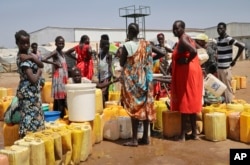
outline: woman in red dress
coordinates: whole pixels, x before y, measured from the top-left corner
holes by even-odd
[[[87,35],[83,35],[80,40],[79,44],[72,48],[66,51],[65,54],[72,58],[76,60],[76,64],[77,68],[79,68],[81,72],[83,78],[84,77],[85,77],[91,80],[94,73],[94,68],[92,56],[92,49],[89,43],[90,43],[90,40],[88,36]],[[76,57],[72,56],[71,53],[72,53],[74,52],[76,53]]]
[[[180,140],[185,141],[186,128],[186,124],[188,117],[191,123],[192,131],[191,139],[198,139],[196,132],[196,114],[200,112],[202,108],[202,99],[203,77],[201,67],[199,61],[196,50],[195,43],[185,32],[185,23],[180,20],[174,22],[173,27],[173,34],[180,39],[174,49],[172,56],[172,72],[171,95],[171,110],[176,111],[180,111],[182,119],[182,127]]]

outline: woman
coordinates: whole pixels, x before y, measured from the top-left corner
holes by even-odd
[[[163,33],[159,33],[158,35],[157,33],[157,38],[158,44],[156,44],[156,47],[162,51],[164,54],[165,52],[165,56],[159,59],[160,64],[160,68],[159,68],[161,73],[164,75],[167,75],[168,73],[168,69],[169,65],[170,65],[168,60],[170,59],[169,54],[167,53],[172,53],[173,51],[172,49],[166,46],[165,41],[165,37]]]
[[[196,114],[200,112],[202,108],[202,99],[203,77],[201,68],[197,54],[195,42],[185,33],[185,23],[180,20],[174,22],[173,27],[173,33],[179,40],[177,44],[174,49],[172,56],[172,72],[171,95],[171,111],[180,111],[181,115],[181,133],[180,140],[185,141],[186,128],[186,124],[188,117],[190,119],[192,130],[191,139],[198,139],[196,132]]]
[[[66,113],[67,104],[66,103],[66,92],[65,85],[67,84],[68,76],[68,72],[66,60],[65,56],[63,51],[62,51],[65,45],[65,41],[63,37],[62,36],[58,36],[55,40],[56,50],[55,50],[48,55],[43,61],[42,59],[43,62],[52,64],[53,65],[52,78],[52,96],[54,99],[53,110],[57,110],[61,112],[60,117],[63,118]],[[54,59],[51,61],[49,61],[50,58]]]
[[[92,57],[92,53],[93,53],[92,49],[90,45],[90,40],[88,36],[87,35],[83,35],[80,40],[79,44],[76,46],[66,51],[65,54],[72,58],[76,60],[76,66],[81,70],[82,76],[82,77],[86,77],[91,80],[93,80],[92,79],[94,72],[94,66]],[[76,57],[73,56],[70,54],[74,52],[76,52]]]
[[[41,77],[42,72],[43,64],[38,58],[28,53],[30,45],[30,37],[28,33],[24,30],[20,30],[15,34],[15,38],[18,49],[17,60],[18,72],[20,76],[20,81],[17,90],[16,94],[19,100],[19,106],[21,114],[21,118],[19,130],[19,135],[21,139],[29,132],[34,132],[45,129],[44,120],[44,116],[43,112],[41,108],[40,89],[39,80]]]
[[[128,27],[128,41],[124,45],[121,58],[120,59],[120,64],[123,69],[121,75],[121,82],[122,86],[121,93],[121,101],[128,113],[131,117],[132,129],[132,140],[123,144],[126,146],[131,146],[135,147],[139,144],[146,145],[144,144],[149,144],[148,131],[148,124],[156,119],[156,115],[153,109],[153,92],[152,79],[153,81],[152,66],[153,63],[151,47],[149,42],[142,40],[140,40],[136,37],[139,33],[139,29],[138,24],[134,23],[130,23]],[[142,138],[138,140],[137,136],[139,121],[143,121],[144,130]]]
[[[173,51],[172,49],[166,46],[165,41],[165,37],[163,33],[159,33],[158,35],[157,33],[157,38],[158,44],[155,45],[155,47],[162,51],[164,54],[164,56],[159,59],[155,60],[155,57],[154,59],[154,63],[157,67],[158,64],[158,68],[156,72],[154,73],[160,73],[164,75],[164,76],[169,75],[169,72],[168,72],[170,64],[169,61],[170,57],[168,53],[172,53]],[[162,89],[161,83],[159,81],[154,83],[154,95],[156,100],[159,100],[160,97],[167,97],[165,89]]]

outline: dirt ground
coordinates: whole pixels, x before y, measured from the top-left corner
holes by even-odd
[[[150,145],[134,147],[126,147],[122,145],[125,140],[111,141],[107,141],[105,140],[100,143],[93,146],[93,150],[87,161],[80,164],[85,165],[100,165],[98,164],[107,165],[158,165],[160,164],[169,165],[229,165],[229,153],[231,148],[250,148],[250,145],[241,142],[233,141],[228,139],[224,141],[218,142],[214,142],[205,140],[204,135],[200,135],[201,140],[196,141],[192,140],[189,140],[185,142],[178,142],[161,138],[155,138],[151,137]],[[247,76],[247,89],[241,89],[236,91],[235,96],[236,99],[242,99],[250,103],[250,61],[238,61],[235,67],[232,68],[233,75],[238,76]],[[7,87],[16,88],[18,81],[18,77],[16,73],[0,73],[0,87]]]

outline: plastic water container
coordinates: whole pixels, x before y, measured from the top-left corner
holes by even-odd
[[[247,77],[246,76],[242,76],[241,78],[240,76],[240,87],[241,89],[245,89],[247,85]]]
[[[234,77],[236,80],[236,88],[238,91],[241,87],[240,78],[240,76],[236,76]]]
[[[234,93],[236,93],[236,88],[237,80],[236,79],[232,79],[231,84],[233,92]]]
[[[211,113],[206,113],[204,121],[205,123],[204,128],[205,126],[205,137],[207,140],[216,141],[222,141],[227,139],[226,124],[226,114],[224,113],[217,112],[213,112]]]
[[[7,88],[0,87],[0,99],[2,99],[2,97],[6,97],[7,95]]]
[[[240,141],[240,112],[233,112],[229,114],[228,117],[228,123],[229,127],[228,132],[228,137],[233,140]]]
[[[114,140],[112,141],[119,139],[120,135],[120,130],[118,120],[117,118],[114,118],[106,122],[105,123],[103,129],[103,138],[107,139],[108,140]]]
[[[44,111],[44,113],[45,121],[49,122],[50,121],[54,121],[60,118],[60,113],[62,112],[58,111]]]
[[[240,115],[240,141],[244,143],[250,143],[250,113],[246,112],[242,112]]]
[[[4,154],[0,154],[0,164],[7,165],[9,165],[8,156]]]
[[[100,89],[96,89],[95,93],[96,99],[96,103],[95,101],[96,107],[96,113],[100,113],[100,115],[103,111],[103,105],[102,90]]]
[[[52,103],[54,100],[52,96],[51,95],[52,82],[50,81],[46,81],[43,88],[42,87],[41,94],[41,98],[43,103]]]
[[[120,138],[123,139],[127,139],[132,137],[132,129],[131,118],[128,116],[124,117],[126,116],[119,116],[118,118],[118,122],[120,130]]]
[[[90,121],[94,120],[95,116],[96,108],[96,84],[94,83],[82,83],[80,84],[66,84],[67,99],[68,111],[69,120],[75,122],[79,122]]]
[[[200,65],[204,64],[209,58],[209,54],[208,56],[206,49],[202,48],[198,49],[197,50],[198,57],[199,59]]]
[[[223,83],[217,78],[213,75],[209,73],[205,79],[204,81],[204,85],[205,89],[206,89],[210,92],[217,97],[221,96],[224,92],[226,89],[227,88],[225,84]]]
[[[180,135],[181,133],[181,113],[178,111],[163,111],[162,114],[163,131],[163,136],[166,138],[172,138]]]
[[[239,103],[235,103],[235,104],[230,103],[226,105],[226,109],[229,111],[241,112],[244,111],[244,105]]]

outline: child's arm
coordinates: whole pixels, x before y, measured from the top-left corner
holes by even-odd
[[[115,78],[111,81],[109,81],[101,83],[96,82],[96,88],[104,88],[109,86],[110,85],[119,81],[119,78]]]
[[[23,67],[24,71],[26,74],[29,81],[33,84],[37,83],[37,82],[41,76],[42,72],[42,69],[38,69],[37,73],[35,75],[33,72],[31,68],[27,67]]]
[[[49,63],[47,64],[52,64],[58,67],[61,67],[61,64],[59,64],[53,61],[49,61],[50,58],[56,57],[57,53],[58,52],[54,51],[52,52],[47,56],[43,59],[42,58],[42,62]]]
[[[112,55],[110,54],[108,54],[108,67],[110,74],[111,72],[111,77],[115,77],[114,76],[112,65]]]
[[[42,61],[39,60],[39,59],[32,55],[22,54],[20,54],[20,59],[22,62],[28,60],[32,61],[37,64],[39,68],[43,68],[44,66],[42,62]]]
[[[77,60],[77,58],[71,54],[75,51],[75,47],[74,47],[72,48],[71,48],[64,52],[65,54],[66,55],[71,58],[75,60]]]
[[[86,58],[86,60],[90,60],[92,56],[93,50],[92,52],[92,48],[89,44],[88,46],[88,54]],[[83,46],[84,46],[84,45],[83,44]]]

